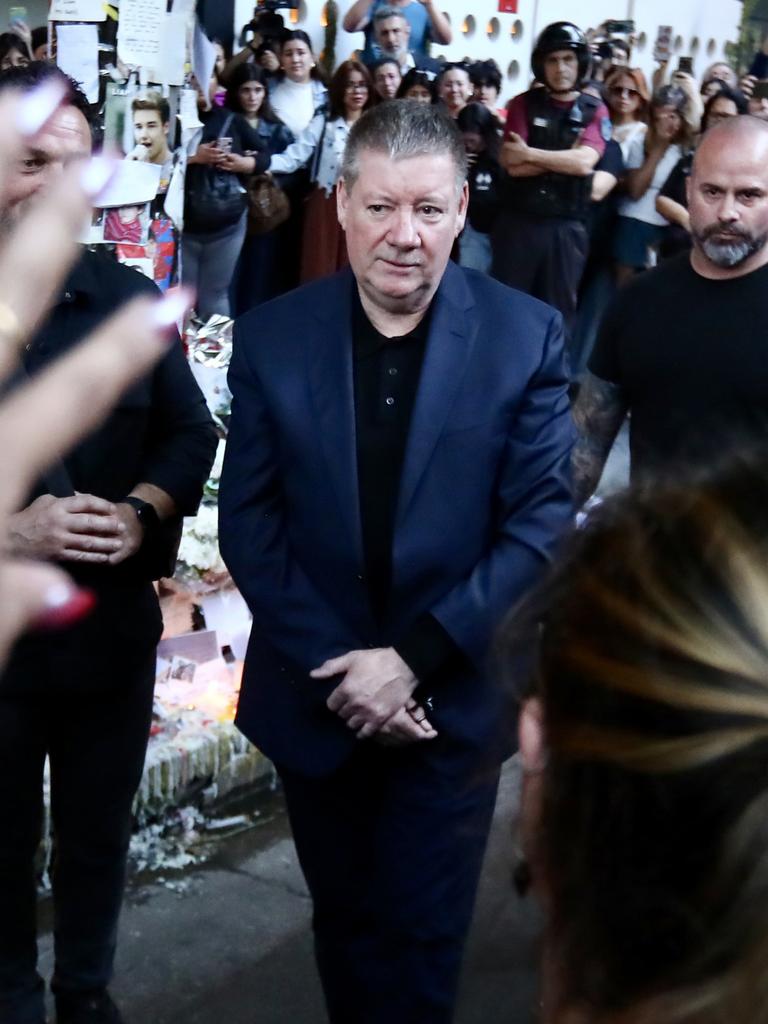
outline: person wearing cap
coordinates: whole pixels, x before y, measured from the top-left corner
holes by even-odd
[[[576,312],[577,292],[587,255],[588,237],[585,223],[590,210],[592,173],[612,134],[608,108],[598,99],[579,90],[590,69],[590,48],[583,31],[569,22],[557,22],[542,30],[531,57],[536,86],[515,98],[510,104],[500,162],[507,175],[502,187],[502,206],[492,234],[493,275],[502,282],[526,292],[558,308],[570,329]]]

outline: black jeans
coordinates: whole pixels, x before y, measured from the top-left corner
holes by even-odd
[[[35,856],[40,842],[43,770],[46,753],[50,756],[52,814],[55,839],[53,874],[55,973],[52,987],[56,992],[104,989],[111,977],[131,826],[131,807],[142,773],[151,720],[155,662],[154,653],[128,683],[116,668],[116,689],[97,693],[49,692],[25,696],[0,694],[0,803],[3,819],[0,829],[0,1023],[5,1024],[41,1024],[44,1020],[42,981],[37,973]]]
[[[297,852],[313,900],[315,951],[330,1020],[334,1024],[450,1024],[462,958],[499,782],[497,768],[469,776],[450,756],[449,745],[439,740],[398,749],[384,749],[367,742],[330,778],[306,778],[277,766],[283,784]]]

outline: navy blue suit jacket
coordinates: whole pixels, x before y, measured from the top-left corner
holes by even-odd
[[[358,494],[353,383],[352,306],[354,278],[348,270],[259,307],[236,321],[229,381],[233,395],[232,418],[220,491],[220,542],[222,554],[254,617],[237,717],[238,727],[272,759],[306,775],[323,775],[341,764],[359,741],[324,704],[335,684],[308,679],[309,670],[346,651],[394,644],[423,612],[432,613],[467,657],[465,665],[434,684],[431,719],[440,733],[468,749],[489,750],[499,739],[502,705],[499,683],[487,675],[486,664],[493,633],[506,611],[537,579],[571,516],[569,463],[572,437],[560,315],[550,307],[481,275],[449,264],[437,293],[404,462],[394,533],[391,614],[382,626],[374,623],[366,588]]]

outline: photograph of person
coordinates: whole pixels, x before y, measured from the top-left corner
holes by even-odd
[[[105,242],[126,242],[140,245],[146,243],[148,230],[148,204],[135,204],[111,209],[107,211],[104,220],[104,232],[103,237]]]

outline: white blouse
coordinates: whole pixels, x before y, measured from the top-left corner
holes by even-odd
[[[275,113],[289,129],[295,137],[299,136],[309,125],[317,109],[324,100],[325,89],[321,84],[311,80],[305,83],[296,83],[286,77],[270,90],[270,103]]]
[[[636,139],[644,139],[647,131],[647,124],[639,121],[613,127],[613,140],[618,143],[622,152],[623,160],[626,162],[629,156],[630,148]]]

